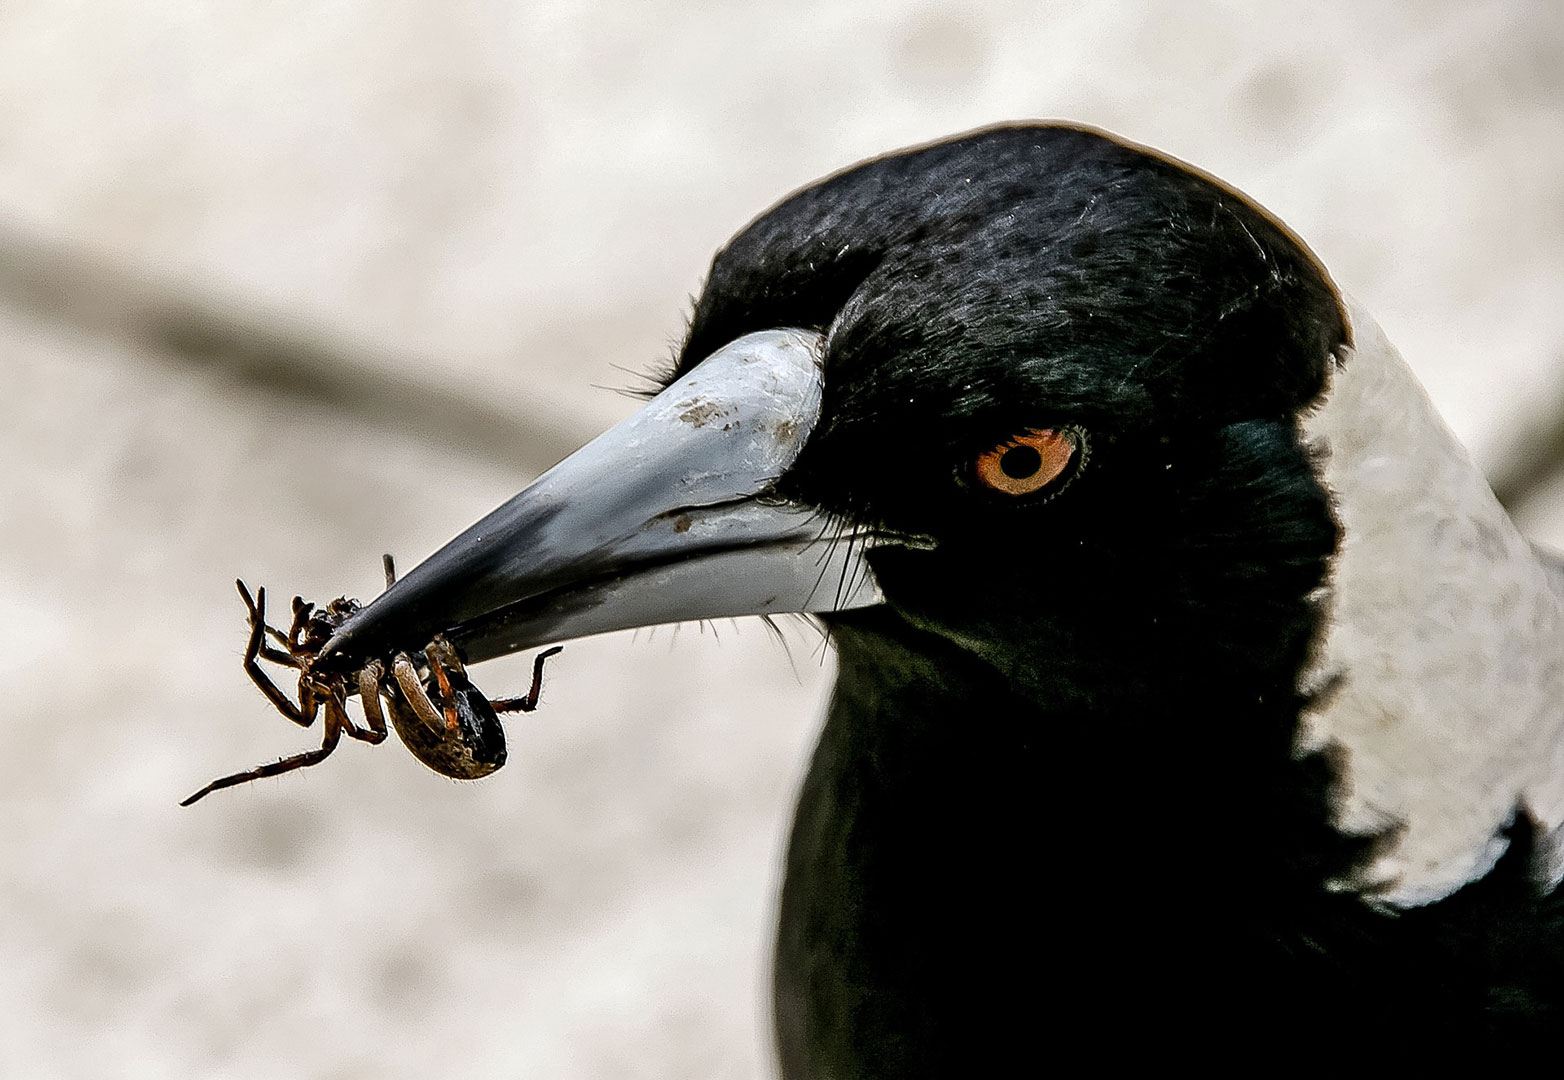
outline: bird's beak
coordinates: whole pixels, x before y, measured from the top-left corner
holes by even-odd
[[[777,499],[770,489],[797,457],[820,415],[822,383],[820,334],[788,329],[749,334],[711,355],[629,417],[548,471],[530,486],[451,541],[344,624],[322,653],[361,659],[399,648],[415,649],[442,632],[475,662],[536,645],[624,628],[739,615],[843,610],[881,602],[878,586],[862,556],[866,544],[812,508]]]

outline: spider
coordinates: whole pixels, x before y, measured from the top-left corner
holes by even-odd
[[[418,664],[405,652],[396,652],[388,662],[373,658],[355,671],[316,671],[314,661],[334,632],[362,606],[356,600],[342,596],[322,609],[295,596],[292,625],[286,634],[266,623],[264,586],[253,596],[241,579],[235,583],[248,611],[250,630],[243,666],[252,681],[282,714],[305,728],[313,724],[323,706],[326,714],[321,747],[218,779],[181,802],[187,807],[212,791],[318,764],[331,754],[343,735],[376,745],[387,738],[386,710],[401,740],[418,760],[434,771],[456,779],[477,779],[496,771],[506,760],[505,736],[498,713],[515,711],[530,712],[537,708],[545,660],[563,650],[557,645],[535,657],[530,688],[523,697],[490,700],[470,681],[457,648],[439,634],[423,648],[424,679],[420,681]],[[260,667],[260,658],[299,671],[298,701],[291,700]],[[360,697],[367,727],[358,726],[347,713],[346,699],[355,693]],[[395,582],[395,567],[389,554],[384,558],[387,587]]]

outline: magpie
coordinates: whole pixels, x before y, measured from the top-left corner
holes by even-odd
[[[745,227],[715,256],[674,366],[651,401],[458,536],[346,623],[322,655],[349,665],[444,634],[473,661],[615,628],[747,614],[809,613],[827,627],[839,662],[829,713],[797,804],[782,890],[774,979],[777,1046],[784,1077],[947,1077],[1031,1069],[1067,1050],[1125,1063],[1235,1052],[1276,1055],[1515,1049],[1564,1031],[1564,569],[1524,541],[1395,350],[1298,237],[1251,199],[1198,169],[1100,131],[1050,122],[999,126],[870,160],[793,193]]]

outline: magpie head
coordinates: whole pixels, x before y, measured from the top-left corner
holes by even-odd
[[[1322,391],[1331,357],[1347,343],[1348,330],[1338,293],[1315,258],[1298,239],[1245,196],[1186,166],[1095,132],[1068,126],[1003,127],[870,162],[796,193],[757,219],[716,256],[675,374],[687,372],[724,342],[764,326],[804,326],[823,334],[824,398],[820,422],[778,491],[873,531],[933,539],[933,546],[881,544],[867,555],[890,601],[907,609],[993,614],[1011,602],[1033,607],[1042,595],[1071,595],[1095,567],[1128,581],[1130,564],[1151,565],[1144,554],[1187,528],[1190,470],[1231,471],[1232,461],[1212,461],[1217,433],[1241,421],[1290,421]]]
[[[1192,488],[1258,483],[1241,461],[1281,453],[1300,411],[1317,397],[1349,332],[1337,291],[1307,247],[1249,199],[1189,167],[1091,130],[1031,123],[997,128],[860,164],[790,196],[748,225],[716,256],[667,387],[642,415],[587,447],[451,543],[358,615],[328,650],[359,655],[445,633],[479,659],[550,640],[656,621],[790,610],[828,614],[884,600],[929,626],[990,645],[1013,630],[996,611],[1022,612],[1045,596],[1081,597],[1095,575],[1128,573],[1124,561],[1184,527]]]

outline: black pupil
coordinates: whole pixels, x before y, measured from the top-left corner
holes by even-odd
[[[1025,445],[1017,445],[1006,450],[999,462],[1002,471],[1012,479],[1023,480],[1035,476],[1041,467],[1042,459],[1038,450],[1033,447]]]

